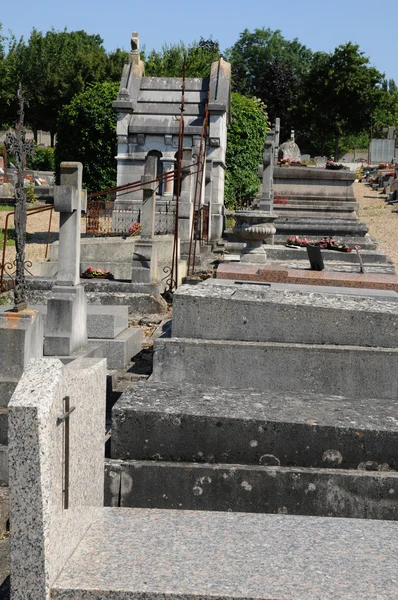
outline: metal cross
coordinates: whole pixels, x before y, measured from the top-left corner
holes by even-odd
[[[14,133],[9,132],[6,136],[5,143],[8,153],[14,155],[17,172],[17,181],[15,187],[15,214],[14,218],[15,222],[16,238],[15,242],[16,250],[16,269],[14,293],[14,304],[13,311],[18,312],[27,308],[25,291],[25,275],[24,271],[26,235],[26,192],[24,186],[24,172],[27,157],[33,156],[34,149],[33,142],[26,139],[26,130],[24,126],[24,102],[22,88],[19,84],[17,95],[19,103],[18,120]]]
[[[71,414],[76,408],[70,406],[70,396],[64,396],[63,403],[64,412],[61,416],[57,418],[57,426],[64,424],[63,435],[63,448],[62,452],[63,458],[63,487],[62,491],[63,495],[63,509],[69,509],[69,490],[70,468],[70,425],[69,418]]]

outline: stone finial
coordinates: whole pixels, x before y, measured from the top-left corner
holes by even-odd
[[[135,65],[140,65],[141,60],[140,62],[139,41],[139,36],[138,32],[133,32],[131,38],[131,51],[129,55],[129,63]]]
[[[139,52],[139,36],[138,32],[134,32],[132,33],[131,42],[131,51],[134,52]]]
[[[294,143],[295,139],[295,131],[293,130],[291,130],[291,141],[293,141]]]

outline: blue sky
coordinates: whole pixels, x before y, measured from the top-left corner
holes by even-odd
[[[1,4],[0,17],[4,30],[11,29],[15,35],[28,37],[33,26],[44,32],[51,28],[72,30],[83,29],[89,33],[100,33],[107,51],[120,47],[128,50],[132,30],[138,30],[142,44],[148,49],[160,49],[164,42],[172,43],[182,40],[188,43],[203,36],[218,40],[222,50],[232,45],[238,38],[240,32],[246,28],[252,30],[263,26],[281,30],[286,39],[298,38],[300,42],[314,50],[332,51],[337,45],[350,41],[356,42],[370,59],[372,64],[398,83],[398,4],[396,0],[383,4],[368,0],[359,1],[346,0],[320,1],[310,0],[286,1],[268,0],[201,0],[185,2],[169,0],[105,0],[69,0],[65,2],[54,0],[18,0],[18,3],[2,0]]]

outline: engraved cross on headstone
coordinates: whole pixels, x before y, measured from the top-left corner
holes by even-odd
[[[24,187],[24,171],[27,157],[33,156],[34,150],[33,142],[26,139],[26,130],[24,126],[24,100],[21,86],[20,84],[17,95],[19,103],[18,120],[14,133],[10,132],[6,134],[5,144],[8,153],[14,155],[17,172],[17,181],[15,187],[15,216],[14,216],[16,236],[15,244],[16,248],[16,269],[14,293],[14,306],[13,311],[18,312],[27,308],[25,290],[25,275],[24,271],[26,235],[26,191]]]
[[[63,407],[64,411],[62,415],[57,418],[57,425],[63,425],[63,447],[62,451],[63,473],[63,484],[62,488],[63,500],[63,509],[69,509],[69,492],[70,470],[70,424],[69,419],[71,414],[76,408],[70,406],[70,396],[65,396],[63,400]]]

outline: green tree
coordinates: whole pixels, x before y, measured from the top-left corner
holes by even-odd
[[[293,105],[304,76],[307,72],[311,63],[312,52],[296,39],[289,41],[283,37],[280,30],[273,31],[269,29],[261,28],[250,32],[247,28],[242,32],[238,40],[227,52],[227,58],[231,63],[232,69],[234,90],[243,94],[260,98],[267,106],[268,115],[271,121],[280,116],[285,135],[293,124],[290,113],[290,109]]]
[[[110,81],[120,83],[122,73],[124,64],[128,61],[128,52],[122,50],[118,48],[115,51],[108,53],[105,71],[105,77],[107,81]]]
[[[2,28],[0,23],[0,120],[0,126],[3,127],[13,126],[15,122],[17,111],[17,88],[19,83],[22,64],[21,55],[24,44],[22,38],[18,42],[12,34],[7,36],[2,33]]]
[[[182,77],[183,71],[184,57],[186,57],[186,77],[208,77],[210,73],[210,69],[211,63],[218,60],[220,56],[219,45],[217,41],[210,40],[204,40],[202,37],[199,42],[194,41],[191,45],[186,45],[182,42],[170,45],[164,44],[160,52],[152,50],[147,57],[144,51],[142,55],[145,65],[145,76],[166,77]]]
[[[27,160],[27,166],[29,169],[43,171],[50,171],[55,172],[54,152],[54,148],[46,147],[35,147],[34,155]]]
[[[33,29],[27,44],[22,46],[20,50],[22,57],[21,81],[25,91],[27,105],[26,118],[35,131],[39,129],[50,131],[53,141],[56,130],[56,125],[59,112],[63,106],[69,103],[75,94],[82,92],[91,83],[103,81],[105,76],[107,57],[99,35],[89,35],[83,31],[67,32],[66,30],[59,32],[52,30],[44,34],[38,30]]]
[[[382,79],[382,74],[369,64],[369,59],[359,50],[359,46],[349,42],[343,45],[338,46],[332,54],[324,53],[316,53],[313,57],[310,70],[305,79],[301,94],[298,99],[294,115],[299,124],[300,133],[322,154],[329,151],[334,154],[337,160],[339,153],[339,143],[342,136],[356,135],[370,128],[372,115],[380,99]]]
[[[227,207],[233,208],[236,202],[242,199],[255,196],[259,189],[258,166],[261,162],[264,144],[266,138],[268,122],[264,104],[259,99],[246,97],[234,92],[231,97],[231,122],[228,128],[227,141],[226,163],[227,167],[225,182],[225,202]]]
[[[115,186],[116,176],[116,162],[115,158],[117,151],[116,124],[116,115],[112,107],[112,103],[117,97],[119,87],[117,83],[106,82],[89,85],[85,91],[75,96],[69,104],[61,109],[58,121],[57,136],[57,142],[55,150],[55,162],[57,170],[61,161],[80,161],[83,165],[83,182],[89,193]]]
[[[370,126],[371,124],[372,137],[383,137],[383,128],[389,126],[398,127],[398,91],[387,91],[381,90],[378,94],[378,101],[372,114]]]

